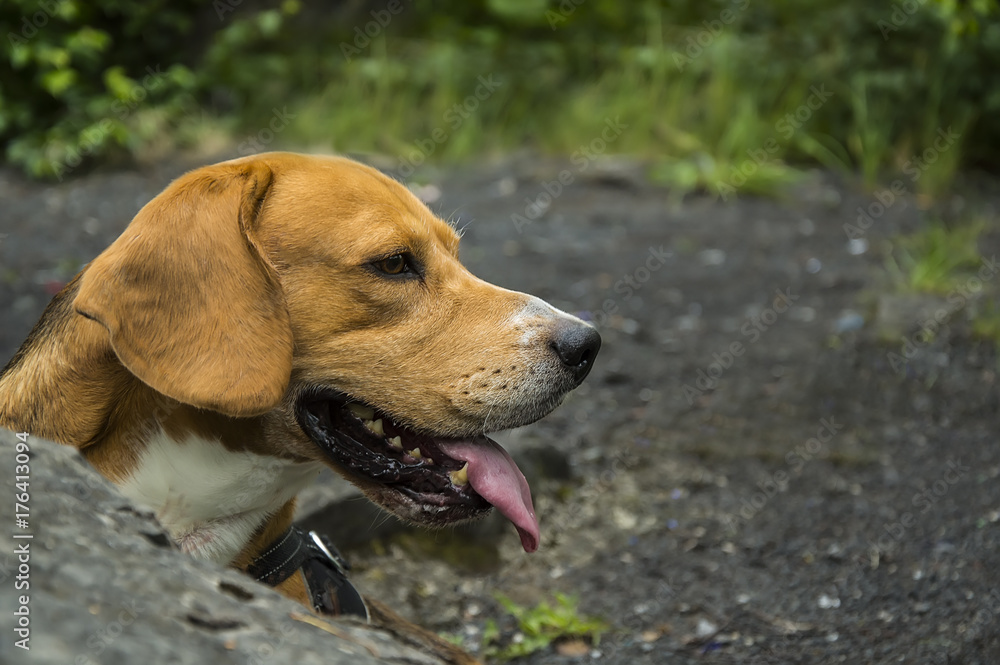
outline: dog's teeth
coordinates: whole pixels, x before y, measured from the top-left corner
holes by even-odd
[[[352,413],[362,420],[369,421],[373,419],[374,415],[374,411],[372,408],[356,402],[352,402],[346,406]]]
[[[381,418],[373,421],[371,420],[365,420],[364,425],[371,431],[376,434],[380,435],[384,435],[384,431],[382,422]]]
[[[422,456],[421,452],[420,452],[419,448],[415,448],[407,453],[416,459],[420,459]]]
[[[402,449],[401,437],[399,435],[389,439],[389,444],[398,449]]]
[[[453,484],[457,486],[463,486],[468,484],[468,462],[460,470],[449,472],[449,476]]]
[[[435,464],[435,462],[432,457],[427,456],[429,457],[424,457],[424,459],[427,463],[431,465]]]

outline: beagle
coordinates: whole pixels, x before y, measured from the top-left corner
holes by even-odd
[[[188,172],[142,208],[121,236],[86,267],[52,301],[30,335],[0,375],[0,425],[74,446],[127,496],[152,508],[177,545],[190,555],[242,569],[322,613],[369,614],[344,577],[342,562],[325,540],[292,529],[295,495],[327,465],[359,487],[372,501],[407,521],[438,527],[480,517],[495,507],[511,521],[527,553],[538,548],[540,533],[528,484],[508,453],[485,434],[530,423],[549,413],[589,373],[601,343],[594,327],[531,296],[478,280],[458,261],[459,235],[399,183],[369,167],[344,158],[270,153],[220,163]],[[399,618],[378,605],[372,618],[387,624]]]

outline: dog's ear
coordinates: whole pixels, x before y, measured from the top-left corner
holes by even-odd
[[[196,170],[177,180],[141,210],[123,234],[85,269],[74,305],[76,312],[101,324],[109,331],[111,346],[125,368],[154,389],[181,402],[235,416],[251,416],[271,410],[282,398],[290,379],[293,344],[287,308],[275,270],[255,240],[254,227],[272,183],[273,173],[262,159],[239,163],[225,163]]]

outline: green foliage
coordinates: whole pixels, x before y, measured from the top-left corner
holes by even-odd
[[[112,145],[125,146],[148,140],[160,130],[157,119],[145,114],[152,102],[168,108],[177,103],[177,94],[191,89],[191,72],[182,65],[172,63],[172,37],[179,38],[190,26],[191,3],[177,2],[167,6],[111,0],[104,2],[10,0],[0,6],[0,32],[4,37],[0,51],[11,67],[0,68],[0,133],[9,159],[36,175],[61,175],[80,163],[84,157],[103,154]]]
[[[0,54],[12,67],[0,69],[0,139],[8,159],[34,175],[62,178],[82,164],[119,151],[135,153],[180,131],[200,117],[199,107],[218,80],[233,88],[248,91],[252,82],[248,77],[238,80],[222,63],[228,58],[238,61],[241,50],[249,51],[281,25],[282,12],[266,11],[226,22],[209,3],[189,0],[174,2],[137,2],[130,0],[100,0],[92,3],[75,0],[9,0],[0,6]],[[204,23],[219,25],[211,48],[201,54],[196,46],[188,54],[180,46],[199,42],[191,36]]]
[[[984,306],[973,313],[972,324],[972,333],[974,337],[991,342],[998,348],[1000,348],[1000,307],[992,300],[987,300]]]
[[[577,598],[557,593],[555,606],[543,602],[534,608],[521,607],[502,594],[497,594],[497,599],[508,613],[515,618],[519,636],[504,643],[500,630],[493,620],[488,621],[482,637],[483,652],[486,657],[502,662],[529,655],[547,648],[557,640],[572,638],[587,638],[595,644],[599,643],[600,635],[608,629],[607,623],[598,619],[579,616],[577,609]]]
[[[13,67],[0,70],[0,138],[9,159],[38,175],[59,174],[60,164],[119,151],[138,153],[166,137],[182,142],[205,109],[231,132],[258,131],[285,104],[295,117],[279,141],[346,151],[377,151],[393,155],[403,167],[526,146],[577,157],[581,171],[600,154],[628,153],[650,158],[654,177],[680,191],[703,189],[724,196],[775,192],[795,180],[803,164],[859,172],[872,187],[886,173],[921,164],[918,192],[933,198],[947,192],[960,167],[995,165],[1000,154],[1000,15],[997,0],[916,0],[875,4],[860,0],[775,0],[766,4],[744,0],[585,0],[476,0],[427,3],[400,1],[394,13],[388,0],[342,3],[333,11],[321,3],[272,0],[254,6],[234,0],[137,1],[133,0],[12,0],[0,7],[0,26],[8,37],[1,48]],[[945,150],[932,152],[940,131],[950,128],[961,137]],[[608,121],[628,127],[612,140],[599,141]],[[160,68],[156,87],[143,87],[148,67]],[[50,7],[39,28],[31,25],[39,6]],[[491,77],[500,84],[480,97],[482,79]]]
[[[442,639],[455,646],[461,648],[463,648],[465,644],[465,641],[462,635],[453,633],[443,632],[438,634]]]
[[[900,290],[923,293],[946,294],[953,289],[959,281],[973,273],[980,267],[982,259],[978,249],[978,240],[985,227],[981,220],[950,225],[940,222],[932,222],[922,231],[899,239],[886,261],[887,268]]]
[[[972,313],[971,332],[973,337],[992,345],[996,353],[995,362],[996,369],[1000,372],[1000,308],[993,299],[986,300],[985,305]]]

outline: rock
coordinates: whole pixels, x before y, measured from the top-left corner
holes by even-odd
[[[865,319],[863,315],[853,310],[843,310],[834,324],[834,329],[835,333],[840,334],[857,331],[863,328],[865,323]]]
[[[364,665],[382,663],[438,665],[441,661],[399,643],[391,635],[350,620],[320,620],[299,605],[238,572],[188,557],[176,548],[150,513],[133,506],[87,464],[77,450],[30,436],[30,476],[27,528],[17,528],[12,500],[23,488],[15,488],[16,439],[13,433],[0,429],[0,484],[4,498],[4,543],[0,552],[0,663],[133,665],[138,662],[187,664],[220,663],[283,663],[337,665]],[[23,600],[27,600],[30,651],[15,646],[14,620]],[[28,547],[28,589],[15,590],[19,564],[14,547]],[[32,539],[15,539],[13,535],[31,535]]]

